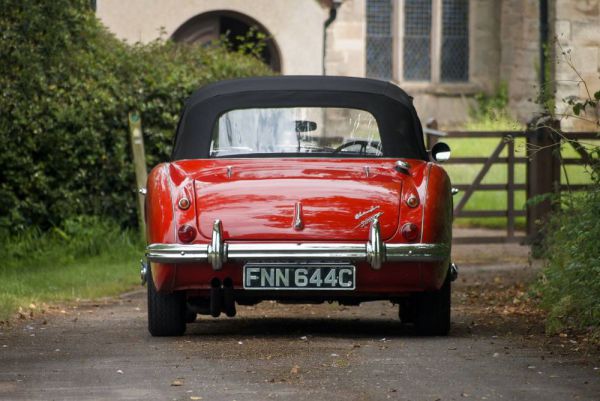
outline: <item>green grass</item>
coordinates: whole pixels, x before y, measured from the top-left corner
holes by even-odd
[[[445,142],[452,148],[452,157],[489,157],[500,142],[500,138],[445,138],[441,140]],[[507,205],[507,191],[475,191],[465,206],[464,210],[504,210]],[[450,177],[453,184],[471,184],[484,164],[448,164],[444,166]],[[494,121],[472,122],[466,123],[466,130],[486,131],[519,130],[524,128],[518,124],[506,118]],[[490,218],[458,218],[455,222],[457,226],[467,227],[506,228],[506,218],[488,217]],[[507,182],[507,164],[494,164],[481,182],[485,184],[503,184]],[[591,182],[590,175],[583,166],[569,165],[566,169],[570,184],[587,184]],[[515,164],[515,184],[526,184],[526,163]],[[525,138],[515,138],[515,157],[526,157]],[[517,210],[525,210],[526,194],[524,190],[515,191],[515,206]],[[563,157],[579,157],[571,145],[563,145],[561,153]],[[517,217],[516,222],[517,229],[524,229],[526,221],[524,217]],[[460,192],[454,197],[455,205],[459,202],[464,193]],[[566,184],[565,173],[561,169],[561,182]],[[505,158],[508,154],[506,146],[500,156]],[[599,141],[587,141],[594,143],[599,143]]]
[[[487,113],[479,114],[474,117],[469,118],[463,127],[460,127],[459,130],[474,131],[519,131],[525,129],[525,125],[510,117],[505,111],[489,110]]]
[[[41,233],[33,230],[16,236],[2,235],[2,241],[0,275],[0,321],[9,320],[20,307],[28,311],[30,304],[51,303],[70,301],[78,299],[91,299],[119,294],[139,284],[138,261],[142,251],[142,244],[137,234],[122,230],[113,223],[87,218],[81,218],[75,221],[67,222],[64,227]]]

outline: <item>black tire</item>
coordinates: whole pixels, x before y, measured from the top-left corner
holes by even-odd
[[[152,336],[180,336],[184,334],[186,327],[186,302],[185,293],[181,292],[174,292],[166,294],[157,293],[150,269],[148,269],[148,276],[147,280],[148,286],[148,327],[149,331]]]
[[[420,293],[415,295],[415,304],[416,312],[414,324],[417,334],[423,336],[445,336],[449,333],[451,317],[451,284],[450,275],[448,274],[443,285],[440,290]]]

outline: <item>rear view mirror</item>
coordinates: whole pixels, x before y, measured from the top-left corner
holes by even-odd
[[[438,142],[432,147],[431,151],[431,155],[434,160],[441,163],[447,161],[450,157],[451,153],[451,149],[450,148],[446,143],[442,142]]]
[[[306,132],[315,131],[317,128],[317,123],[313,121],[303,120],[296,120],[295,123],[295,131],[298,132]]]

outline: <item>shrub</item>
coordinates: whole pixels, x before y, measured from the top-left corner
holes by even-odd
[[[536,286],[540,293],[542,305],[548,312],[547,328],[549,332],[555,332],[567,328],[585,329],[591,326],[600,336],[600,247],[597,242],[600,237],[600,183],[598,181],[576,201],[563,203],[563,210],[552,216],[545,230],[547,234],[544,241],[546,261],[541,279]]]
[[[131,164],[128,137],[128,112],[137,108],[141,113],[149,166],[168,158],[172,138],[182,104],[193,90],[206,83],[226,78],[268,74],[269,70],[255,58],[227,51],[226,47],[217,45],[207,48],[178,45],[159,41],[146,45],[129,46],[115,38],[102,27],[89,7],[89,0],[3,0],[0,16],[0,157],[0,226],[14,233],[32,226],[45,230],[82,214],[110,217],[122,225],[135,225],[135,182]]]
[[[67,265],[79,260],[85,260],[92,257],[108,254],[131,252],[132,253],[139,252],[143,248],[140,236],[128,230],[122,230],[120,226],[110,219],[89,216],[80,216],[66,220],[59,226],[53,227],[49,230],[43,231],[35,227],[24,230],[16,234],[0,233],[0,240],[3,245],[0,251],[0,257],[3,262],[0,268],[0,276],[13,271],[24,272],[51,267],[56,268],[62,265]]]
[[[547,330],[552,333],[568,328],[583,329],[590,329],[596,338],[600,340],[600,247],[598,243],[600,236],[600,146],[596,143],[579,143],[588,154],[586,168],[591,177],[592,184],[580,194],[564,193],[555,200],[556,208],[561,210],[553,214],[544,228],[545,237],[542,246],[546,260],[541,279],[536,285],[541,297],[543,307],[548,310]],[[587,83],[583,80],[577,83],[586,89],[587,98],[572,98],[565,100],[570,109],[564,117],[578,116],[600,128],[600,121],[595,113],[600,101],[600,90],[592,94],[588,89]],[[567,64],[580,76],[572,62],[569,55],[563,52]],[[562,137],[563,142],[569,139]]]

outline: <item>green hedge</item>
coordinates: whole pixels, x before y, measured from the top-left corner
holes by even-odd
[[[118,40],[101,25],[90,8],[88,0],[2,0],[0,15],[0,228],[15,232],[30,226],[46,229],[82,214],[114,218],[123,225],[135,225],[135,183],[130,158],[127,119],[128,112],[135,109],[141,112],[149,167],[168,158],[172,137],[183,101],[195,89],[207,83],[227,78],[269,74],[267,67],[252,57],[226,51],[225,45],[206,48],[186,46],[160,42],[130,46]]]
[[[596,181],[578,200],[564,203],[563,210],[553,215],[546,229],[547,235],[544,242],[546,261],[541,279],[536,286],[540,293],[542,305],[548,311],[547,330],[552,333],[568,328],[589,329],[600,339],[600,182]]]

